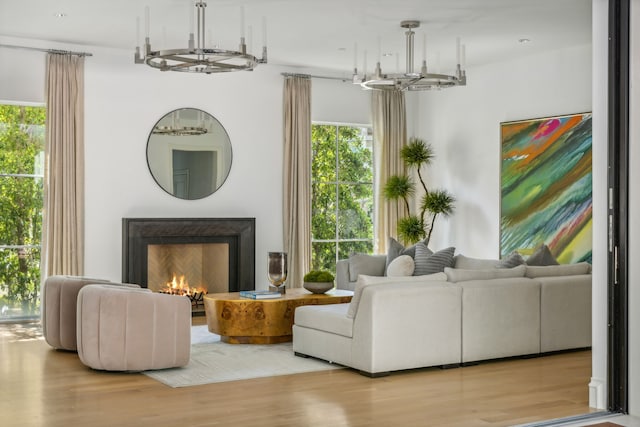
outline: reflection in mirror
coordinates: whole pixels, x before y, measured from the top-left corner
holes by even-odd
[[[147,160],[150,171],[158,185],[170,194],[181,199],[194,200],[204,198],[215,192],[225,181],[231,168],[232,152],[230,140],[224,128],[213,116],[199,109],[185,108],[172,111],[164,116],[156,123],[149,136],[147,144]]]

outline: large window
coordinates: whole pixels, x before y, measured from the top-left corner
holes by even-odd
[[[35,316],[39,311],[39,298],[41,239],[43,192],[44,133],[46,112],[44,107],[0,105],[0,320],[23,318]]]
[[[371,128],[359,126],[320,124],[313,124],[312,129],[312,144],[313,154],[312,177],[312,264],[314,269],[325,269],[335,272],[336,261],[357,252],[369,253],[373,251],[373,153]]]

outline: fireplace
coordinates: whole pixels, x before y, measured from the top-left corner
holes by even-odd
[[[188,295],[192,300],[195,312],[202,312],[202,294],[218,292],[232,292],[255,289],[255,218],[123,218],[123,267],[122,278],[124,282],[137,284],[155,291]]]

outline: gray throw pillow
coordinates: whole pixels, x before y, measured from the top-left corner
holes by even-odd
[[[461,269],[484,269],[495,268],[500,261],[497,259],[493,259],[473,258],[462,255],[464,254],[459,254],[454,257],[454,268]]]
[[[501,260],[500,260],[496,266],[496,268],[512,268],[524,264],[525,262],[524,258],[516,251],[515,251],[505,257]]]
[[[450,247],[434,253],[430,250],[427,247],[423,242],[419,242],[416,246],[416,251],[414,259],[415,267],[413,275],[417,276],[444,272],[445,267],[453,267],[454,263],[454,255],[455,247]]]
[[[385,273],[386,275],[386,270],[391,262],[396,258],[401,255],[408,255],[413,258],[415,257],[416,245],[413,245],[409,247],[405,247],[395,239],[389,236],[387,246],[387,256],[385,268]]]
[[[558,261],[555,258],[546,244],[540,245],[533,254],[526,259],[526,264],[532,266],[538,266],[559,265]]]

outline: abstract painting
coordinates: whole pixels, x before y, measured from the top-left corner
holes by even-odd
[[[570,115],[501,123],[501,207],[500,230],[500,255],[505,256],[516,250],[525,256],[529,254],[542,244],[546,244],[560,264],[568,264],[584,261],[591,262],[592,252],[592,113],[582,113]]]

